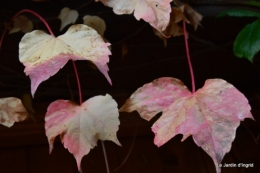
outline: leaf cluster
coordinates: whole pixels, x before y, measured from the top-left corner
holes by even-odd
[[[152,125],[152,130],[155,134],[154,144],[161,146],[178,134],[183,134],[183,142],[187,137],[192,136],[196,144],[212,157],[218,173],[222,170],[218,167],[224,156],[230,149],[235,136],[236,129],[241,121],[247,118],[255,119],[250,112],[251,108],[246,97],[232,85],[221,79],[208,79],[203,87],[195,92],[195,85],[193,80],[194,91],[190,92],[186,86],[178,79],[167,77],[162,77],[141,87],[133,93],[120,110],[127,112],[138,111],[141,117],[147,120],[152,119],[158,112],[163,112],[162,116]],[[39,30],[29,32],[32,28],[31,21],[19,15],[14,22],[13,32],[26,32],[19,45],[19,61],[25,65],[25,73],[31,78],[31,92],[33,96],[40,83],[54,75],[70,60],[87,60],[93,63],[112,85],[111,79],[108,74],[109,69],[107,64],[111,53],[109,49],[109,43],[105,43],[103,36],[106,26],[103,20],[95,16],[87,16],[83,17],[85,25],[79,24],[71,26],[65,34],[55,38],[50,29],[51,36]],[[80,98],[80,106],[68,100],[58,100],[51,103],[45,116],[45,129],[51,152],[53,148],[55,138],[59,135],[64,146],[74,155],[79,171],[82,157],[87,154],[96,145],[98,140],[109,140],[120,145],[116,134],[120,123],[117,104],[111,96],[107,94],[103,96],[95,96],[84,102]],[[99,0],[105,5],[111,7],[116,14],[133,14],[137,20],[143,19],[158,31],[156,35],[163,39],[164,34],[175,35],[184,35],[187,44],[186,31],[176,24],[182,20],[184,29],[186,22],[192,24],[195,30],[202,20],[202,16],[186,4],[173,0],[177,7],[171,9],[170,4],[171,0],[119,0]],[[225,15],[242,17],[243,16],[259,18],[254,22],[246,26],[239,34],[234,44],[235,54],[239,57],[247,57],[251,62],[253,57],[260,49],[260,13],[241,10],[233,10],[220,13],[220,17]],[[1,124],[11,127],[15,121],[23,121],[28,115],[26,108],[22,106],[21,101],[14,98],[0,99],[0,120],[5,119]],[[59,16],[62,22],[60,31],[67,25],[75,22],[78,16],[77,11],[64,8]],[[190,65],[191,74],[193,78],[193,73]],[[189,56],[187,52],[188,61],[190,62]],[[188,44],[185,45],[188,52]],[[29,104],[28,108],[33,112]]]

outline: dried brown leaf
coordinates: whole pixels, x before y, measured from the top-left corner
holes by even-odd
[[[163,40],[165,48],[167,45],[167,38],[164,36],[174,36],[174,37],[183,35],[183,28],[178,25],[177,23],[183,20],[189,23],[189,22],[183,13],[179,8],[173,7],[170,16],[170,22],[166,29],[161,33],[158,30],[154,29],[154,33],[161,39]]]
[[[183,29],[177,23],[181,21],[185,21],[190,24],[193,25],[195,30],[197,29],[198,25],[200,25],[200,21],[202,20],[203,16],[194,10],[190,5],[183,3],[178,0],[173,0],[173,1],[177,7],[173,7],[170,16],[170,22],[166,29],[165,29],[162,33],[154,29],[154,33],[161,39],[163,40],[165,48],[167,45],[167,38],[164,36],[179,36],[183,35]]]
[[[193,25],[195,30],[197,29],[198,25],[200,25],[200,21],[202,20],[203,16],[194,10],[190,5],[183,3],[178,0],[173,0],[173,1],[177,7],[179,7],[183,13],[184,12],[187,16],[188,20],[189,20],[191,25]]]
[[[10,31],[9,34],[15,33],[20,31],[24,33],[27,33],[32,31],[33,29],[33,23],[26,17],[27,16],[22,15],[18,16],[16,19],[15,17],[13,27]]]
[[[106,25],[104,20],[101,18],[97,16],[86,15],[83,17],[84,23],[85,24],[90,27],[96,30],[98,34],[102,36],[102,38],[106,29]]]
[[[19,122],[24,120],[28,117],[28,113],[22,103],[20,99],[13,97],[10,97],[6,98],[1,98],[0,101],[0,124],[1,124],[7,127],[11,127],[14,123],[15,122]]]

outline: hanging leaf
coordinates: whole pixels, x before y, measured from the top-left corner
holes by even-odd
[[[158,30],[161,31],[165,30],[169,22],[171,9],[170,2],[173,0],[121,0],[97,0],[95,1],[100,1],[105,5],[113,8],[113,11],[117,14],[121,15],[122,14],[131,14],[134,10],[134,15],[137,20],[143,19],[145,21]]]
[[[178,22],[185,21],[190,24],[193,25],[195,30],[196,30],[198,25],[200,25],[200,21],[202,20],[202,15],[201,15],[198,13],[191,7],[187,4],[181,3],[180,1],[174,0],[174,3],[179,7],[173,7],[170,16],[170,22],[166,29],[162,32],[160,32],[154,29],[154,33],[161,39],[163,40],[165,48],[167,45],[167,38],[164,36],[174,36],[174,37],[183,35],[183,28],[178,25]]]
[[[14,122],[19,122],[25,120],[28,116],[28,114],[20,99],[13,97],[9,97],[7,98],[1,98],[0,101],[0,124],[5,125],[3,126],[9,127],[13,126]]]
[[[13,27],[9,32],[9,34],[15,33],[20,31],[24,33],[31,32],[33,29],[33,24],[26,16],[22,15],[18,16],[16,19],[15,17]]]
[[[244,57],[248,59],[248,60],[252,62],[253,60],[253,58],[258,51],[259,53],[260,47],[260,24],[259,20],[256,20],[256,21],[252,23],[247,25],[241,30],[236,39],[234,43],[234,52],[236,56],[241,58]]]
[[[46,135],[48,139],[51,153],[53,148],[53,144],[56,136],[59,135],[64,146],[66,148],[73,154],[77,162],[78,168],[80,171],[80,166],[81,160],[83,156],[89,153],[90,149],[94,148],[97,144],[97,140],[109,140],[114,142],[118,145],[121,145],[117,138],[116,133],[118,131],[118,127],[120,123],[118,118],[119,116],[117,104],[110,95],[106,94],[105,96],[96,96],[91,98],[85,102],[80,106],[70,101],[64,100],[58,100],[50,104],[47,111],[45,118],[46,123],[45,124]]]
[[[104,33],[106,29],[106,25],[104,20],[97,16],[86,15],[84,17],[83,16],[84,24],[96,30],[99,35],[103,37]]]
[[[201,21],[203,17],[203,16],[194,10],[190,5],[183,3],[178,0],[173,0],[174,4],[179,8],[186,14],[187,14],[187,19],[189,20],[190,24],[194,26],[194,30],[196,30]]]
[[[234,52],[235,55],[240,58],[244,57],[245,58],[252,62],[255,55],[255,54],[259,52],[260,48],[260,33],[259,35],[260,24],[259,19],[254,22],[245,26],[240,32],[236,38],[233,48]],[[218,16],[218,17],[222,17],[228,15],[228,16],[243,17],[255,17],[260,18],[260,13],[252,11],[236,9],[230,9],[232,10],[228,10],[221,12]]]
[[[58,17],[61,21],[60,31],[62,31],[66,26],[70,24],[74,24],[76,21],[78,17],[78,12],[75,10],[70,10],[70,8],[64,7],[61,11],[59,16]]]
[[[89,60],[96,65],[99,70],[103,73],[111,85],[111,80],[108,75],[108,68],[107,64],[109,61],[108,55],[111,55],[111,53],[107,47],[111,44],[107,43],[104,43],[103,39],[99,36],[95,30],[85,25],[79,24],[71,26],[65,34],[60,36],[56,38],[41,31],[37,30],[26,34],[22,39],[19,45],[19,58],[22,63],[26,66],[24,72],[25,70],[26,75],[29,75],[31,80],[31,91],[33,96],[37,88],[42,81],[47,80],[51,76],[55,74],[66,64],[68,60]]]
[[[104,33],[106,29],[106,25],[104,20],[97,16],[94,16],[86,15],[83,17],[84,23],[84,24],[96,30],[99,35],[103,38],[104,42],[110,42],[104,37]],[[110,51],[112,50],[111,45],[108,47]]]
[[[183,35],[183,28],[178,25],[177,23],[183,20],[189,23],[189,22],[182,11],[179,8],[173,7],[170,16],[170,22],[166,29],[162,32],[164,34],[162,35],[159,31],[155,29],[153,30],[155,34],[156,35],[161,39],[163,40],[165,48],[167,45],[167,38],[164,36],[174,36],[174,37]]]
[[[210,79],[206,81],[203,88],[192,94],[182,82],[177,79],[164,77],[156,80],[143,86],[133,93],[120,110],[121,111],[131,112],[137,110],[143,119],[149,120],[155,116],[158,112],[163,112],[162,116],[152,125],[152,130],[155,134],[154,143],[158,146],[162,145],[178,134],[183,134],[183,142],[188,136],[192,135],[195,143],[211,156],[216,167],[217,173],[220,173],[220,169],[218,166],[221,162],[225,154],[230,151],[231,144],[235,137],[236,129],[239,126],[240,122],[246,118],[253,118],[250,112],[250,106],[247,99],[232,85],[221,79]]]

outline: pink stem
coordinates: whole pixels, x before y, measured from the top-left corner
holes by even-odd
[[[33,11],[28,9],[23,9],[25,10],[22,10],[17,13],[16,13],[12,19],[13,20],[22,13],[24,12],[28,12],[36,16],[37,17],[44,23],[48,30],[51,35],[55,37],[50,27],[44,18],[43,18],[37,13]],[[72,62],[74,69],[77,81],[79,92],[80,106],[82,103],[82,94],[80,84],[80,82],[76,66],[74,61],[72,59]],[[105,148],[103,143],[102,141],[102,145],[104,153],[106,164],[107,169],[107,173],[109,173],[108,162],[107,160]],[[5,29],[1,37],[0,44],[0,50],[1,48],[2,43],[5,33],[6,33],[6,29]]]
[[[14,19],[18,17],[21,13],[26,12],[30,13],[36,16],[37,17],[44,23],[48,30],[51,35],[54,36],[54,35],[50,27],[44,18],[43,18],[37,13],[29,9],[24,9],[18,12],[13,16],[12,21],[14,21]],[[0,40],[0,49],[1,51],[2,42],[7,30],[6,28],[5,28]]]
[[[108,160],[107,157],[104,143],[105,142],[101,141],[103,151],[105,160],[107,173],[110,173],[109,168]]]
[[[135,142],[137,134],[138,126],[140,121],[138,121],[136,125],[136,126],[133,139],[132,143],[127,155],[126,156],[122,163],[115,169],[114,168],[114,172],[118,171],[125,163],[128,159],[133,149]]]
[[[21,13],[26,12],[30,13],[36,16],[37,17],[44,23],[48,30],[51,35],[54,36],[54,35],[51,29],[45,19],[43,18],[37,13],[29,9],[24,9],[16,13],[12,19],[13,20],[21,14]]]
[[[78,86],[79,94],[80,106],[82,103],[82,95],[80,82],[77,70],[75,62],[72,60],[73,67],[75,72],[76,77]]]
[[[187,57],[190,71],[192,86],[192,93],[195,93],[195,82],[193,70],[192,65],[190,58],[189,50],[188,41],[186,29],[186,24],[184,20],[183,21],[184,37],[185,42],[186,52]]]

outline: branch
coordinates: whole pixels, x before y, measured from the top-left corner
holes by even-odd
[[[246,125],[243,121],[242,124],[248,132],[252,138],[254,142],[258,145],[258,142],[254,135],[251,131]]]

